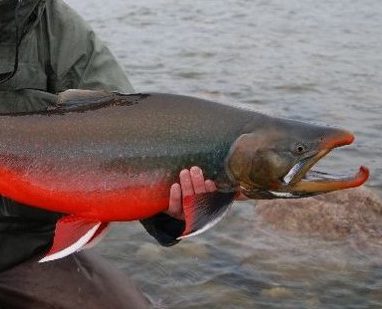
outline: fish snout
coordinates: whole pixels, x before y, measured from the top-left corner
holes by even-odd
[[[330,129],[329,133],[325,134],[325,136],[321,138],[322,143],[320,149],[323,150],[331,150],[331,149],[343,146],[352,144],[355,138],[353,134],[349,131],[341,129]]]

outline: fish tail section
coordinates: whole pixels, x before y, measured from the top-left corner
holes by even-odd
[[[62,258],[82,249],[87,244],[98,238],[107,227],[107,223],[103,223],[98,221],[87,219],[73,215],[69,215],[62,218],[57,222],[52,246],[49,252],[38,262],[44,262],[51,261]]]
[[[211,192],[188,196],[183,199],[183,206],[185,217],[185,228],[183,234],[178,239],[183,239],[192,236],[200,234],[212,227],[222,219],[229,209],[235,196],[235,192],[224,192],[214,191],[216,192]]]

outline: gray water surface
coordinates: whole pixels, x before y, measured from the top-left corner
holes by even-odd
[[[368,166],[372,174],[367,185],[382,195],[382,110],[382,1],[378,0],[301,0],[230,0],[226,1],[200,0],[142,0],[78,1],[66,1],[86,19],[119,59],[136,90],[140,92],[152,91],[185,94],[247,107],[279,116],[339,126],[352,130],[357,138],[352,146],[337,150],[320,164],[321,168],[341,173],[354,173],[360,164]],[[242,203],[216,228],[195,239],[185,241],[171,248],[160,248],[136,223],[127,223],[116,227],[99,247],[100,252],[114,261],[131,275],[158,307],[185,308],[256,308],[357,308],[382,307],[382,265],[379,261],[382,251],[379,246],[372,254],[356,250],[350,245],[352,235],[345,239],[333,240],[288,234],[257,223],[255,208],[250,204]]]

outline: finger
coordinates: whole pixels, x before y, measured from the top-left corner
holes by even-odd
[[[195,167],[191,167],[190,171],[191,179],[195,195],[196,194],[205,193],[206,191],[205,183],[203,174],[202,170],[198,167],[194,166]]]
[[[177,219],[184,219],[184,217],[182,205],[182,197],[181,188],[179,184],[175,183],[171,186],[170,190],[169,207],[167,211],[165,213]]]
[[[181,171],[179,176],[180,180],[181,192],[183,197],[194,195],[194,191],[191,178],[190,171],[186,169],[185,169]]]
[[[212,180],[206,180],[205,183],[206,192],[213,192],[217,190],[217,188],[215,184]]]

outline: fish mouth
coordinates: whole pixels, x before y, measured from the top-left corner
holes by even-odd
[[[291,197],[298,197],[307,196],[338,190],[360,186],[369,178],[369,171],[366,167],[361,166],[356,174],[351,176],[346,176],[330,174],[325,172],[310,170],[317,162],[335,148],[351,144],[355,137],[350,133],[347,132],[341,136],[334,137],[325,142],[317,153],[303,159],[296,163],[282,179],[282,185],[280,189],[281,193],[289,193]]]

